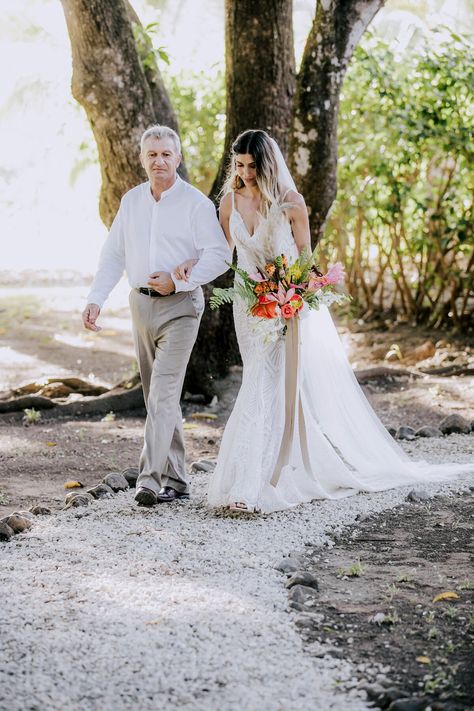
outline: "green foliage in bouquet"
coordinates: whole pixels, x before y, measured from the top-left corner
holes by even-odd
[[[344,276],[342,265],[338,263],[329,269],[325,276],[320,272],[316,264],[316,250],[312,253],[305,249],[290,266],[284,254],[278,255],[263,265],[256,266],[256,272],[251,274],[235,265],[228,265],[236,272],[237,276],[233,287],[226,289],[214,288],[209,305],[214,309],[231,302],[239,295],[246,304],[250,314],[257,317],[271,319],[282,317],[287,319],[298,313],[305,305],[313,309],[318,309],[322,302],[328,304],[335,302],[340,303],[348,299],[347,295],[335,293],[334,286],[343,282]]]

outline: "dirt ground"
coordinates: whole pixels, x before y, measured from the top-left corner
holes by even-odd
[[[27,287],[14,280],[0,288],[0,392],[43,378],[75,375],[96,383],[111,387],[133,373],[135,365],[127,301],[128,288],[119,284],[101,318],[102,331],[96,335],[82,329],[80,315],[87,292],[87,285],[65,280],[49,281],[39,275],[29,275]],[[136,465],[140,451],[144,412],[114,418],[48,419],[48,412],[44,410],[38,423],[26,427],[0,416],[0,515],[36,503],[60,507],[64,498],[63,482],[73,479],[81,481],[86,487],[97,483],[107,473]],[[352,321],[339,323],[339,330],[353,365],[359,370],[382,365],[408,370],[411,374],[393,378],[373,378],[364,385],[365,391],[384,424],[396,426],[404,424],[417,428],[426,424],[438,424],[446,414],[459,413],[469,420],[474,419],[474,376],[443,377],[423,374],[419,368],[457,364],[474,366],[474,351],[467,338],[453,337],[404,326],[376,325]],[[239,388],[240,369],[236,366],[226,380],[217,384],[219,402],[214,411],[216,418],[208,421],[192,416],[204,406],[183,402],[188,460],[216,457],[223,428]],[[433,344],[434,355],[416,364],[410,364],[410,352],[428,341]],[[392,349],[402,358],[388,363],[383,357]]]
[[[358,682],[376,683],[381,668],[389,669],[390,682],[405,694],[455,700],[460,710],[474,705],[470,650],[473,640],[472,495],[458,498],[434,499],[426,503],[407,505],[391,512],[369,518],[345,533],[331,550],[305,550],[308,568],[316,573],[321,589],[311,610],[315,623],[301,630],[307,643],[353,659],[359,671]],[[88,287],[40,281],[27,287],[12,283],[0,289],[0,390],[5,395],[11,388],[43,378],[74,375],[110,387],[134,373],[134,358],[125,288],[120,287],[102,318],[103,331],[96,335],[83,331],[79,317]],[[41,503],[55,511],[63,507],[66,480],[78,480],[86,487],[96,484],[108,473],[136,465],[141,450],[144,412],[68,419],[51,419],[45,410],[37,423],[26,426],[0,415],[0,516]],[[341,321],[338,328],[354,367],[360,370],[386,365],[409,372],[396,377],[372,377],[364,385],[365,392],[386,426],[438,424],[444,416],[457,412],[470,421],[474,418],[474,378],[472,373],[456,376],[428,375],[422,371],[449,365],[474,368],[474,351],[467,338],[396,325]],[[223,429],[238,390],[242,371],[236,365],[226,380],[217,383],[218,401],[213,410],[214,419],[201,419],[205,405],[184,401],[183,410],[188,460],[216,458]],[[414,362],[410,354],[429,341],[428,357]],[[434,596],[447,590],[455,591],[459,598],[433,603]],[[387,353],[396,354],[395,360],[387,361]],[[378,621],[368,621],[379,613]]]
[[[365,682],[373,699],[388,688],[392,699],[405,696],[438,703],[440,708],[455,710],[474,708],[474,581],[473,577],[474,531],[472,516],[474,497],[472,493],[455,498],[437,497],[425,502],[408,502],[387,514],[374,515],[345,531],[329,552],[309,547],[303,552],[307,560],[306,569],[316,575],[320,588],[310,607],[292,602],[293,608],[310,613],[296,619],[307,645],[319,644],[321,653],[348,658],[357,666],[359,682]],[[452,598],[436,600],[438,595],[449,592]],[[384,678],[382,687],[377,682],[382,669]],[[376,706],[386,708],[383,701]]]

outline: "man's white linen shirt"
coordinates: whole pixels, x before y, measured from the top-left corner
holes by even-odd
[[[158,270],[170,273],[177,291],[190,291],[213,280],[228,269],[228,264],[231,260],[231,253],[221,227],[218,221],[213,203],[199,191],[178,177],[172,187],[163,192],[158,202],[153,198],[150,182],[141,184],[127,192],[123,197],[118,211],[101,252],[98,269],[87,301],[102,307],[114,287],[120,279],[125,269],[131,288],[146,287],[150,275]],[[199,260],[193,269],[189,281],[179,280],[172,274],[175,268],[183,262],[190,259]]]

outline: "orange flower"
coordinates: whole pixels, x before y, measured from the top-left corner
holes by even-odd
[[[276,267],[271,263],[265,265],[265,271],[271,278],[275,272]]]
[[[271,281],[267,283],[270,291],[276,291],[278,287],[278,286],[275,282]]]
[[[251,309],[252,315],[258,317],[262,318],[271,319],[276,318],[278,306],[277,302],[272,300],[268,300],[265,296],[261,296],[258,303],[254,305]]]
[[[259,282],[254,288],[254,293],[257,295],[263,294],[266,291],[265,282]]]
[[[281,255],[282,262],[284,269],[287,269],[288,265],[288,261],[286,256],[285,255]]]

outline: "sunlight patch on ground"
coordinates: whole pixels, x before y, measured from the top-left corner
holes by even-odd
[[[191,574],[189,577],[180,573],[178,582],[178,573],[168,561],[155,559],[151,562],[142,560],[130,565],[129,572],[130,579],[126,579],[121,569],[116,572],[109,572],[94,576],[93,580],[75,579],[75,589],[80,594],[84,592],[99,595],[105,604],[122,614],[130,614],[139,604],[141,615],[140,624],[159,625],[173,620],[182,624],[196,624],[197,617],[205,626],[201,634],[209,634],[208,627],[217,615],[224,616],[228,614],[249,616],[260,610],[263,614],[264,610],[257,602],[255,598],[244,591],[222,589],[208,583],[203,575],[202,581]],[[177,538],[174,532],[146,527],[137,531],[136,535],[146,535],[151,544],[156,543],[158,547],[165,545],[167,540],[171,542]],[[149,575],[153,580],[153,591],[150,593],[150,578],[140,581],[140,577]],[[53,529],[51,534],[57,537],[57,531]],[[186,549],[186,538],[181,543]],[[162,574],[157,579],[157,572]],[[133,536],[133,531],[127,535]]]
[[[54,336],[54,340],[61,343],[75,347],[80,348],[95,348],[95,343],[91,335],[85,334],[74,335],[62,333],[55,333]]]
[[[81,313],[85,306],[89,289],[89,285],[39,286],[29,283],[20,283],[16,286],[0,287],[0,299],[5,305],[16,304],[25,307],[29,305],[36,310],[40,308],[46,312],[67,312],[67,317],[71,325],[82,329]],[[130,288],[125,278],[122,278],[111,294],[102,310],[101,317],[115,318],[114,327],[126,329],[130,329],[130,320],[122,315],[122,309],[129,309],[128,298]]]
[[[19,451],[25,447],[25,441],[22,437],[13,435],[9,435],[9,437],[4,437],[0,438],[0,452],[6,452],[10,453],[16,449]]]
[[[9,347],[0,347],[0,363],[3,365],[9,365],[14,364],[16,365],[24,363],[31,365],[36,360],[34,357],[23,354],[18,352],[14,350]]]
[[[96,334],[86,332],[73,334],[63,332],[54,334],[53,341],[75,348],[86,349],[100,351],[108,351],[112,347],[114,353],[123,355],[128,357],[132,360],[134,356],[133,348],[130,343],[121,344],[116,340],[117,336],[122,335],[117,331],[110,329],[106,329]],[[123,331],[129,335],[129,328]]]
[[[99,431],[103,434],[109,436],[115,436],[119,437],[123,440],[141,441],[143,436],[143,418],[135,419],[131,425],[128,419],[121,418],[119,413],[117,423],[111,422],[103,422],[81,420],[79,428],[76,420],[71,420],[63,424],[65,430],[71,435],[81,440]]]
[[[70,371],[65,369],[58,365],[49,363],[34,356],[27,355],[8,347],[2,347],[0,350],[0,364],[1,370],[0,389],[5,389],[15,382],[15,388],[25,382],[31,382],[31,372],[39,374],[41,378],[57,377],[75,374]]]
[[[90,286],[82,284],[78,285],[49,286],[45,285],[38,286],[33,283],[23,283],[17,285],[0,288],[0,300],[16,300],[20,299],[22,303],[31,302],[36,308],[37,302],[51,311],[60,311],[71,312],[75,311],[80,314],[85,305]],[[106,304],[105,310],[116,311],[128,307],[128,296],[130,289],[125,279],[122,279],[112,293]],[[93,269],[95,265],[91,265]]]
[[[12,435],[0,438],[0,452],[12,454],[12,452],[19,457],[23,456],[27,451],[29,455],[48,452],[55,444],[48,439],[48,435],[41,432],[40,436],[44,436],[44,440],[40,441],[36,441]]]

